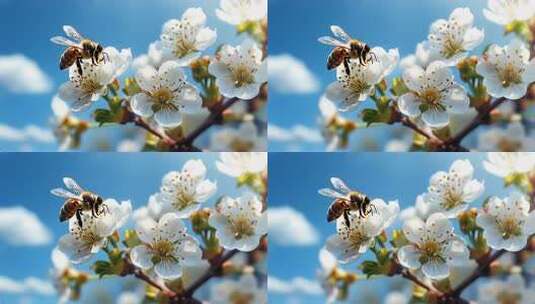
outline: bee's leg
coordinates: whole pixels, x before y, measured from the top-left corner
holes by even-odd
[[[78,209],[76,212],[76,217],[80,228],[82,228],[82,222],[81,209]]]
[[[349,211],[348,213],[348,211],[344,211],[343,215],[345,222],[346,226],[349,227],[350,227]]]
[[[360,209],[359,207],[359,214],[361,218],[362,216],[362,218],[366,216],[365,211],[363,205]]]
[[[369,60],[372,64],[375,60],[375,62],[379,62],[378,61],[376,54],[374,52],[370,52],[369,55]]]
[[[78,70],[79,75],[82,76],[83,76],[83,72],[82,67],[81,60],[79,57],[76,61],[76,65]]]
[[[346,76],[350,76],[350,70],[349,59],[346,57],[343,62],[346,74],[348,75]]]

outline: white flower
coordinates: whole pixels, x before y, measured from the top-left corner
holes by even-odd
[[[465,263],[469,256],[469,252],[464,243],[455,236],[453,227],[446,216],[440,213],[434,213],[425,222],[420,219],[414,218],[405,223],[403,229],[404,233],[410,244],[402,247],[398,252],[398,258],[401,265],[410,269],[421,269],[424,275],[429,278],[435,280],[440,280],[448,277],[450,273],[449,269],[450,265]]]
[[[210,146],[212,151],[228,151],[241,152],[264,151],[266,150],[266,144],[264,136],[260,136],[256,125],[251,121],[246,121],[240,125],[238,129],[228,128],[224,128],[219,131],[212,133],[211,138],[211,144]]]
[[[456,160],[451,166],[448,172],[440,171],[435,173],[430,179],[428,191],[424,196],[424,200],[429,203],[432,210],[436,212],[443,212],[447,217],[452,218],[457,216],[457,214],[467,209],[469,203],[480,197],[484,190],[484,183],[473,178],[474,169],[469,160]]]
[[[507,125],[506,130],[498,127],[490,127],[487,131],[479,133],[478,140],[478,150],[483,151],[496,151],[507,152],[530,151],[535,151],[535,139],[534,139],[527,135],[523,124],[518,121],[513,121]]]
[[[403,223],[413,218],[419,218],[425,221],[430,214],[435,213],[431,209],[431,205],[425,201],[425,194],[419,194],[416,199],[415,205],[407,208],[401,211],[399,218]]]
[[[384,304],[409,304],[410,302],[410,297],[406,294],[402,292],[398,291],[392,291],[387,294],[384,301]]]
[[[321,247],[319,254],[319,260],[321,268],[317,271],[317,276],[321,286],[324,290],[327,295],[326,303],[334,303],[337,298],[340,291],[337,285],[335,280],[332,279],[332,273],[337,270],[338,265],[337,258],[330,252],[324,247]]]
[[[500,25],[507,25],[515,21],[522,21],[526,20],[530,18],[535,14],[535,10],[534,1],[530,0],[488,0],[488,8],[484,9],[483,12],[484,16],[489,20]]]
[[[249,252],[255,249],[259,244],[261,237],[267,233],[267,214],[262,211],[262,204],[256,195],[249,193],[235,199],[228,197],[223,197],[209,217],[209,224],[216,229],[216,236],[219,240],[222,246],[227,249],[236,249]]]
[[[321,133],[324,139],[327,143],[327,151],[333,151],[339,147],[340,140],[341,140],[336,129],[332,125],[339,119],[338,115],[338,111],[335,104],[324,95],[321,96],[319,103],[319,107],[321,116],[318,120],[321,129]]]
[[[175,127],[181,123],[183,112],[193,112],[200,111],[202,100],[196,88],[190,84],[186,82],[186,77],[179,65],[173,61],[167,61],[157,70],[150,66],[146,66],[137,71],[136,75],[136,79],[142,91],[132,97],[131,106],[134,113],[143,117],[154,117],[157,123],[163,127]]]
[[[59,298],[58,303],[67,303],[73,293],[73,292],[65,278],[68,273],[74,271],[71,268],[71,264],[68,257],[64,254],[56,247],[52,250],[51,258],[53,266],[52,270],[50,272],[51,279],[54,286],[58,294]]]
[[[149,269],[153,268],[156,274],[163,279],[175,279],[181,276],[185,265],[194,265],[200,263],[202,252],[196,240],[186,232],[186,228],[178,216],[172,213],[167,213],[161,217],[158,222],[148,219],[137,223],[136,228],[139,237],[143,244],[134,247],[130,253],[130,257],[134,265],[143,269]]]
[[[409,68],[415,65],[420,67],[425,70],[429,64],[433,62],[441,59],[439,53],[435,51],[430,49],[429,42],[425,41],[417,44],[417,46],[414,54],[412,54],[404,58],[400,62],[400,67],[404,70]]]
[[[238,25],[248,21],[256,21],[264,19],[267,15],[268,1],[266,0],[220,0],[220,9],[216,9],[216,14],[219,19],[232,25]]]
[[[103,50],[107,55],[108,59],[101,63],[95,65],[89,60],[82,61],[82,75],[80,75],[76,65],[71,66],[69,70],[69,81],[63,84],[59,89],[58,95],[62,99],[70,103],[71,110],[76,112],[87,109],[91,104],[102,96],[107,94],[108,86],[115,79],[121,75],[128,67],[132,58],[132,54],[130,49],[123,49],[119,54],[118,50],[112,47],[108,47]]]
[[[473,27],[474,17],[469,8],[456,8],[450,15],[448,20],[440,19],[434,22],[431,26],[428,38],[430,47],[433,51],[438,52],[444,60],[447,65],[455,65],[461,59],[465,57],[468,51],[472,50],[480,44],[484,38],[484,31]]]
[[[139,293],[139,292],[126,291],[121,293],[117,299],[116,303],[119,304],[142,304],[144,296]]]
[[[507,45],[502,47],[495,45],[490,46],[488,50],[478,63],[476,67],[477,73],[484,77],[483,83],[490,95],[497,98],[502,97],[513,100],[519,99],[525,95],[529,84],[535,81],[535,59],[530,60],[530,51],[521,40],[516,39]]]
[[[171,19],[164,24],[160,38],[162,43],[163,48],[167,49],[177,59],[177,63],[181,66],[186,66],[196,59],[200,56],[200,52],[206,49],[216,41],[217,36],[217,32],[205,26],[206,20],[206,16],[201,8],[189,8],[184,13],[181,20]]]
[[[263,55],[261,50],[254,41],[250,39],[246,39],[240,45],[235,47],[227,45],[224,45],[211,62],[208,68],[210,73],[216,77],[216,83],[222,95],[229,98],[236,97],[245,100],[252,99],[258,95],[261,85],[267,81],[267,61],[263,59]]]
[[[253,174],[260,173],[267,170],[267,153],[263,152],[225,152],[220,154],[220,161],[216,161],[216,165],[219,171],[224,174],[233,177],[239,177],[245,174]]]
[[[382,199],[375,199],[371,201],[377,211],[371,213],[365,217],[361,217],[358,211],[353,211],[349,212],[350,226],[348,227],[343,217],[338,218],[336,223],[337,229],[337,234],[330,236],[326,242],[326,249],[334,255],[342,263],[348,263],[358,258],[361,254],[365,253],[374,241],[376,236],[380,235],[394,220],[399,212],[399,205],[397,201],[392,201],[387,205]]]
[[[479,266],[476,260],[468,259],[463,262],[465,263],[453,264],[450,265],[450,274],[448,279],[453,289],[458,286],[462,283],[469,277],[470,277]]]
[[[157,193],[150,196],[147,205],[139,208],[133,211],[133,215],[132,215],[134,222],[138,222],[143,220],[149,218],[157,222],[163,214],[167,213],[159,198],[160,194]]]
[[[479,213],[476,220],[478,225],[484,229],[484,236],[489,246],[495,249],[503,249],[515,252],[520,250],[525,247],[529,236],[535,233],[535,212],[529,212],[530,208],[530,204],[522,194],[514,193],[503,199],[496,197],[491,197]]]
[[[188,218],[192,213],[200,208],[200,204],[206,201],[215,193],[217,188],[216,183],[206,179],[206,168],[202,160],[188,160],[184,165],[181,171],[172,171],[166,174],[162,180],[162,184],[158,198],[166,207],[166,210],[173,210],[179,218]]]
[[[76,132],[72,132],[65,124],[70,120],[76,120],[73,118],[71,118],[71,112],[69,107],[65,101],[61,99],[58,95],[55,95],[51,102],[51,106],[54,116],[51,120],[51,123],[53,127],[54,136],[55,136],[59,143],[59,151],[64,151],[73,148],[77,145],[77,141]]]
[[[210,270],[211,264],[206,260],[200,260],[200,262],[192,265],[184,265],[181,280],[184,288],[188,288],[204,275],[208,271]]]
[[[149,45],[148,51],[147,53],[137,57],[133,60],[132,66],[135,71],[141,68],[148,65],[158,69],[163,63],[173,59],[173,55],[168,50],[163,48],[161,41],[155,41]]]
[[[348,111],[353,109],[370,96],[374,92],[375,87],[382,79],[390,74],[396,66],[399,59],[399,51],[396,49],[390,49],[387,53],[382,47],[376,47],[371,50],[378,58],[369,63],[365,66],[360,65],[359,60],[351,59],[349,64],[350,72],[349,76],[343,64],[336,69],[337,81],[330,84],[326,90],[325,97],[334,102],[338,102],[338,107],[340,111]]]
[[[72,263],[78,264],[86,261],[99,252],[101,248],[105,247],[107,243],[107,237],[112,235],[119,228],[126,223],[131,212],[132,207],[130,201],[123,201],[120,206],[115,199],[106,199],[103,204],[107,207],[107,211],[103,214],[97,217],[93,217],[90,212],[82,212],[82,219],[83,226],[81,228],[75,216],[69,220],[69,233],[61,237],[58,243],[58,249],[68,257]]]
[[[409,117],[414,118],[421,115],[423,121],[432,128],[440,128],[448,125],[449,121],[448,111],[459,113],[463,113],[469,110],[469,100],[464,88],[456,83],[452,74],[448,67],[439,61],[435,61],[428,66],[425,70],[418,66],[413,66],[403,72],[403,79],[410,92],[403,95],[399,98],[398,105],[401,112]]]
[[[219,283],[212,286],[211,293],[210,303],[215,304],[263,304],[267,303],[267,294],[266,289],[258,286],[256,278],[253,274],[243,274],[238,281],[226,279]]]
[[[513,152],[491,152],[487,154],[487,159],[483,163],[485,169],[490,173],[499,177],[505,178],[511,175],[518,174],[523,174],[529,172],[535,168],[535,153]]]
[[[511,274],[506,281],[502,281],[495,279],[480,285],[478,289],[478,299],[477,303],[482,304],[507,304],[511,303],[520,304],[528,304],[533,303],[533,299],[535,298],[535,292],[532,288],[528,288],[522,276],[518,274]]]

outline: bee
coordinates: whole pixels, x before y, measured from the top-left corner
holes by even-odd
[[[327,221],[330,222],[343,216],[347,227],[350,227],[349,211],[358,211],[360,217],[364,218],[369,214],[377,211],[375,205],[372,204],[370,199],[363,193],[353,190],[346,186],[340,178],[334,177],[330,179],[333,187],[340,192],[327,188],[320,189],[318,194],[335,199],[329,207],[327,214]]]
[[[65,185],[72,193],[62,188],[56,188],[50,191],[52,194],[66,199],[60,211],[59,219],[61,223],[75,216],[81,229],[83,227],[82,216],[82,212],[90,210],[93,217],[98,217],[107,211],[107,206],[103,203],[103,199],[98,195],[82,188],[71,178],[65,177],[63,181]]]
[[[81,77],[83,75],[82,64],[82,59],[91,59],[92,64],[95,65],[104,61],[107,57],[107,55],[100,44],[84,37],[73,27],[66,24],[63,28],[66,35],[76,41],[72,41],[62,36],[56,36],[51,38],[50,41],[59,45],[67,46],[60,58],[60,69],[63,70],[70,67],[75,63]]]
[[[336,39],[332,37],[326,36],[321,37],[317,40],[323,44],[334,46],[334,48],[331,52],[328,58],[327,65],[328,70],[334,69],[343,64],[347,75],[350,75],[350,59],[357,59],[360,65],[364,66],[373,61],[377,61],[377,56],[371,50],[367,44],[359,40],[350,37],[341,27],[332,24],[331,30],[335,37],[341,39],[342,41]]]

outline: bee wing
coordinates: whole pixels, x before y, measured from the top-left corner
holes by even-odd
[[[338,46],[342,47],[346,47],[346,44],[334,38],[327,36],[323,36],[318,39],[319,42],[323,44],[338,47]]]
[[[327,188],[322,188],[324,189],[320,189],[318,192],[320,195],[333,198],[344,198],[344,195],[341,194],[331,189]]]
[[[75,28],[69,25],[64,25],[63,28],[64,31],[67,36],[77,41],[81,41],[83,38],[84,37],[80,34],[78,32]]]
[[[59,45],[70,46],[77,46],[77,43],[74,42],[64,37],[60,36],[56,36],[54,37],[53,37],[49,40],[52,42]]]
[[[76,195],[72,193],[67,191],[67,190],[60,188],[55,188],[50,191],[53,195],[64,198],[77,198],[77,196]]]
[[[352,39],[341,27],[336,25],[332,25],[330,28],[335,37],[340,39],[346,42],[350,41]]]
[[[351,190],[348,186],[347,188],[346,184],[339,178],[337,177],[332,177],[330,180],[334,188],[339,191],[346,194],[352,191]]]
[[[64,177],[63,180],[64,183],[67,188],[72,191],[78,194],[79,194],[85,191],[80,187],[72,178],[68,177]]]

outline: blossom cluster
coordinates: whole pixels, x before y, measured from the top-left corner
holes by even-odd
[[[201,159],[189,159],[180,170],[170,172],[163,176],[160,188],[150,197],[147,205],[133,210],[131,201],[117,202],[114,198],[103,199],[103,212],[94,213],[89,210],[81,212],[81,224],[75,215],[68,221],[69,231],[60,238],[52,256],[54,264],[53,277],[57,289],[64,301],[78,299],[85,284],[92,280],[106,276],[123,276],[133,275],[146,285],[146,292],[133,296],[140,304],[142,299],[155,300],[164,297],[171,303],[180,303],[197,300],[195,291],[216,275],[222,277],[219,283],[211,284],[211,303],[267,303],[265,285],[266,281],[265,266],[267,223],[266,202],[267,162],[266,153],[252,152],[248,153],[221,153],[220,158],[215,164],[220,172],[236,180],[237,185],[249,188],[241,196],[233,197],[223,194],[216,198],[216,193],[221,192],[216,182],[207,178],[207,168]],[[76,268],[78,264],[90,264],[97,277]],[[215,201],[212,208],[208,201]]]
[[[265,109],[267,98],[267,50],[267,0],[240,1],[222,0],[216,14],[221,21],[235,27],[241,41],[239,45],[230,45],[224,42],[218,44],[217,29],[210,27],[208,17],[201,7],[185,9],[180,18],[169,20],[163,24],[159,38],[150,45],[147,53],[134,58],[131,49],[118,50],[113,47],[104,47],[102,59],[84,58],[69,68],[69,80],[61,85],[52,105],[54,116],[53,123],[61,149],[79,148],[82,134],[91,128],[112,124],[133,124],[143,129],[131,140],[131,144],[121,146],[123,150],[194,151],[204,149],[219,151],[265,151]],[[76,118],[75,113],[91,109],[101,99],[107,102],[106,107],[94,109],[92,117],[94,122]],[[205,140],[196,142],[197,138],[213,125],[222,125]],[[71,37],[73,28],[65,25],[65,33]],[[134,76],[125,76],[127,71],[132,71]],[[216,50],[214,55],[207,53],[212,48]],[[52,41],[59,41],[57,36]]]
[[[475,177],[474,167],[469,160],[460,159],[453,162],[448,171],[439,171],[431,176],[426,191],[417,197],[415,205],[400,211],[398,201],[386,203],[381,199],[374,199],[369,203],[374,206],[375,211],[365,216],[358,210],[349,209],[348,214],[349,224],[342,215],[336,222],[336,234],[329,237],[320,253],[321,269],[318,276],[331,302],[345,299],[352,283],[365,277],[380,276],[400,276],[414,283],[415,288],[410,292],[404,294],[402,303],[408,303],[411,298],[415,301],[432,302],[436,300],[454,303],[469,303],[462,298],[464,290],[481,276],[506,276],[507,282],[494,277],[487,283],[479,285],[480,291],[477,303],[510,303],[503,298],[519,300],[513,303],[527,303],[532,301],[532,294],[521,275],[525,263],[535,254],[532,242],[535,234],[535,213],[533,209],[533,195],[535,187],[535,154],[520,152],[514,153],[490,152],[482,164],[488,173],[503,179],[505,186],[514,188],[506,196],[495,195],[485,196],[485,183]],[[331,178],[332,183],[342,198],[351,194],[351,190],[338,178]],[[362,258],[366,258],[360,264],[358,273],[346,269],[343,264],[352,263]],[[499,257],[516,256],[516,260],[511,263],[500,262]]]
[[[336,71],[336,81],[328,86],[319,104],[321,114],[320,125],[329,149],[345,148],[348,144],[348,136],[361,125],[367,127],[373,124],[401,124],[411,129],[413,135],[402,139],[402,144],[396,144],[397,150],[465,151],[470,149],[460,144],[464,138],[482,124],[496,125],[479,134],[477,149],[485,151],[528,151],[535,146],[527,134],[526,114],[533,101],[529,88],[535,80],[535,65],[531,46],[534,40],[533,24],[535,15],[534,3],[530,0],[516,1],[489,0],[484,14],[487,19],[505,27],[507,33],[515,33],[514,37],[506,45],[490,44],[479,56],[472,53],[484,45],[485,31],[476,25],[475,16],[469,8],[455,8],[447,18],[434,21],[429,28],[427,39],[417,45],[415,53],[400,59],[397,48],[387,52],[381,47],[373,47],[374,59],[363,65],[358,57],[349,59],[349,71],[341,64]],[[371,99],[375,105],[361,110],[359,121],[355,122],[343,117],[342,112],[359,108],[366,99]],[[390,83],[385,79],[399,66],[401,76],[393,78]],[[455,76],[458,71],[460,80]]]

